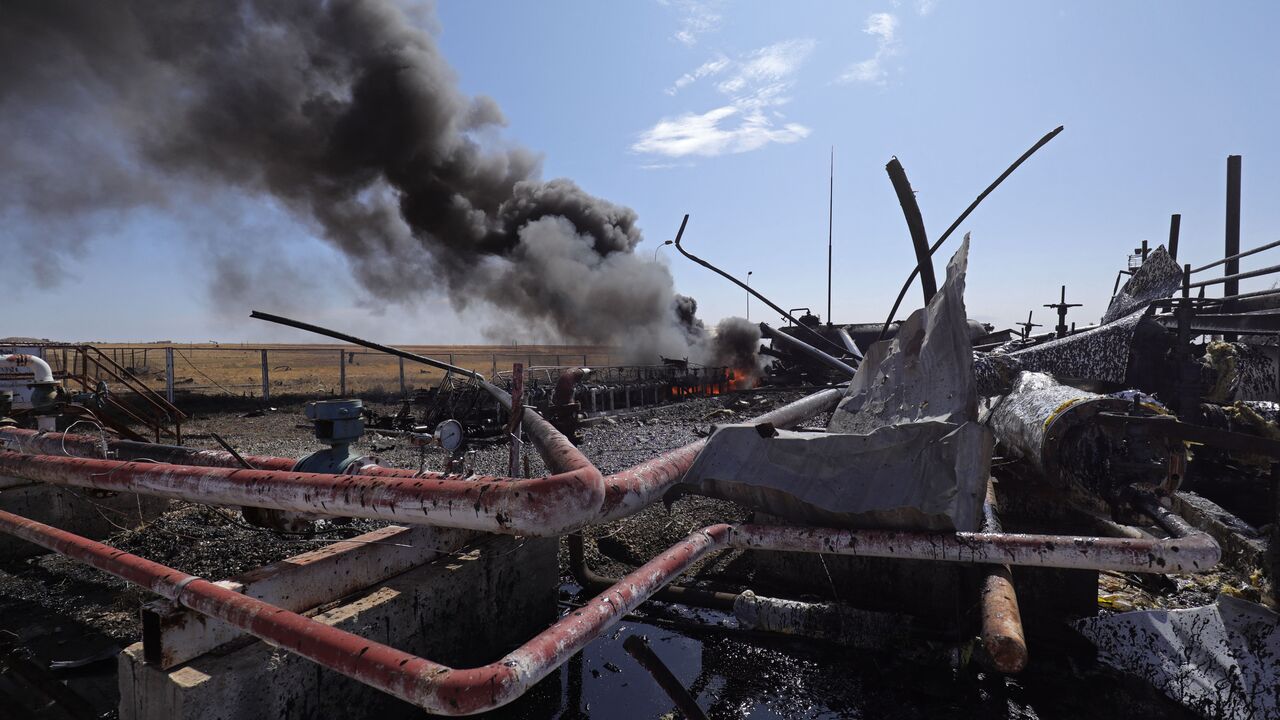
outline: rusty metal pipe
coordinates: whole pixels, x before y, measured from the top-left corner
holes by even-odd
[[[715,525],[696,531],[500,660],[480,668],[454,669],[368,640],[111,547],[0,510],[0,530],[85,563],[179,603],[432,712],[449,715],[476,714],[511,702],[705,555],[726,547],[895,557],[1078,567],[1082,556],[1108,561],[1107,569],[1173,572],[1186,570],[1179,563],[1155,560],[1172,554],[1209,564],[1217,563],[1217,545],[1200,532],[1155,544],[1121,539],[1105,545],[1103,539],[958,533],[953,536],[787,527]],[[1175,533],[1188,531],[1190,527],[1161,513],[1155,505],[1156,520]],[[1133,558],[1144,551],[1152,558],[1146,566],[1136,565]]]
[[[602,477],[592,468],[531,480],[376,477],[176,465],[4,453],[0,453],[0,475],[60,485],[157,496],[196,502],[345,517],[355,517],[524,535],[558,535],[589,523],[605,498]]]
[[[626,577],[622,583],[590,601],[500,660],[478,668],[456,669],[378,643],[227,589],[203,579],[29,519],[0,511],[0,530],[89,565],[208,616],[219,619],[258,638],[436,714],[456,716],[486,711],[513,701],[648,598],[653,593],[707,553],[723,546],[731,528],[722,524],[697,531]]]
[[[1009,565],[985,565],[980,595],[982,615],[981,640],[987,662],[994,671],[1005,674],[1017,674],[1025,668],[1028,658],[1028,652],[1018,602]],[[989,533],[998,533],[1002,531],[998,513],[998,507],[994,484],[988,482],[983,531]]]
[[[672,583],[652,594],[651,599],[667,602],[719,610],[725,612],[733,612],[737,594],[703,589]],[[587,591],[598,592],[605,590],[619,583],[621,579],[602,575],[592,570],[587,563],[585,555],[585,541],[581,532],[570,533],[566,538],[570,557],[570,570],[577,581]]]
[[[602,478],[581,470],[528,480],[481,478],[477,480],[389,478],[184,466],[25,455],[0,452],[0,475],[93,489],[156,495],[186,500],[443,526],[531,536],[559,535],[625,515],[648,504],[681,475],[684,458],[691,462],[696,451],[676,460],[657,459],[610,477],[607,492]],[[959,532],[945,533],[741,526],[734,531],[734,547],[989,564],[1026,565],[1155,573],[1202,572],[1218,562],[1221,550],[1210,537],[1191,528],[1169,512],[1154,508],[1151,512],[1176,537],[1146,540],[1072,536]]]
[[[105,443],[110,459],[151,461],[179,465],[236,468],[242,467],[229,452],[180,446],[108,438]],[[86,458],[102,458],[103,438],[90,435],[38,431],[20,428],[1,427],[0,432],[0,443],[12,450],[28,454]],[[441,473],[419,473],[411,469],[386,467],[374,464],[357,465],[353,463],[346,474],[385,477],[412,477],[433,478],[446,477]],[[243,458],[256,469],[290,471],[299,461],[294,458],[273,456],[247,455]]]
[[[273,509],[345,517],[357,517],[532,536],[554,536],[633,514],[659,499],[689,468],[705,443],[702,439],[605,478],[583,454],[536,413],[525,412],[526,431],[540,441],[548,465],[559,473],[535,479],[481,477],[464,480],[456,476],[409,477],[323,474],[273,470],[256,470],[0,453],[0,475],[61,485],[159,496],[198,502]],[[755,419],[785,428],[836,406],[841,396],[840,389],[822,391]]]
[[[116,439],[107,439],[104,446],[114,459],[131,460],[150,460],[163,463],[208,467],[242,467],[230,452]],[[19,428],[0,428],[0,443],[14,450],[29,454],[91,458],[102,457],[103,438],[89,435],[38,431]],[[298,460],[292,458],[265,456],[244,456],[245,460],[258,469],[277,470],[291,470]]]
[[[730,545],[736,548],[986,564],[1000,564],[1149,573],[1196,573],[1208,571],[1220,561],[1221,550],[1214,540],[1166,510],[1154,517],[1175,537],[1144,540],[1078,536],[971,532],[935,533],[750,525],[734,526]]]

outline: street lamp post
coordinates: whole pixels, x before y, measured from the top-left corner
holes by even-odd
[[[748,290],[746,301],[746,318],[749,322],[750,318],[750,303],[751,295],[749,291],[749,287],[752,271],[748,271],[747,276],[746,283]]]
[[[655,247],[654,254],[654,262],[656,263],[659,250],[666,245],[670,245],[674,244],[674,240],[668,240]]]

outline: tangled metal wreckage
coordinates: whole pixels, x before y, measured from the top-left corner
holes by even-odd
[[[1274,717],[1280,711],[1276,603],[1277,504],[1280,500],[1280,309],[1280,290],[1240,293],[1238,281],[1280,273],[1280,265],[1242,273],[1239,260],[1277,245],[1239,249],[1239,158],[1230,161],[1225,258],[1198,268],[1179,264],[1177,215],[1166,247],[1142,248],[1097,326],[1067,326],[1064,290],[1055,332],[995,331],[968,320],[964,298],[969,241],[959,244],[938,286],[930,257],[951,231],[930,247],[900,164],[889,164],[917,251],[925,304],[900,323],[840,326],[803,316],[781,331],[762,325],[774,369],[758,382],[818,387],[811,395],[745,422],[713,426],[708,436],[615,473],[602,472],[572,441],[579,423],[626,409],[741,389],[747,368],[698,369],[675,363],[643,368],[528,370],[487,378],[464,368],[277,316],[254,315],[446,370],[449,380],[423,401],[431,420],[464,414],[463,432],[496,432],[513,442],[508,477],[387,467],[353,453],[350,444],[364,429],[358,401],[320,401],[307,410],[326,449],[299,460],[57,432],[58,415],[38,409],[0,431],[3,487],[70,488],[243,508],[247,521],[293,529],[319,518],[368,518],[396,525],[229,581],[202,579],[17,513],[0,492],[0,530],[140,586],[162,599],[143,606],[143,643],[125,653],[136,695],[141,672],[172,680],[187,663],[248,635],[435,714],[470,715],[510,703],[648,600],[704,606],[731,612],[744,627],[864,648],[893,648],[910,626],[941,629],[957,646],[974,637],[977,659],[988,672],[1016,675],[1035,659],[1022,623],[1071,623],[1096,644],[1101,661],[1140,676],[1191,709],[1209,716]],[[478,538],[501,539],[568,537],[571,563],[583,587],[599,594],[498,658],[464,665],[395,649],[396,634],[364,623],[362,635],[310,611],[416,567]],[[754,512],[754,522],[703,526],[622,578],[604,578],[585,567],[582,529],[627,517],[685,493],[727,499]],[[1205,607],[1099,614],[1098,574],[1189,577],[1220,570],[1225,565],[1257,579],[1259,602],[1225,596]],[[839,602],[815,602],[673,584],[693,564],[725,549],[747,550],[782,577],[821,572],[840,587]],[[699,708],[650,653],[647,663],[684,714],[697,717]],[[523,477],[518,457],[525,436],[551,474]],[[38,388],[57,385],[39,358],[4,356],[5,362],[29,365]],[[458,447],[447,427],[428,435],[416,418],[404,426],[418,440]],[[857,589],[875,575],[874,600]]]

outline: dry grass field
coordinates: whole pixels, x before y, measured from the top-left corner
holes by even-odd
[[[165,389],[166,348],[173,348],[175,391],[181,393],[221,394],[256,397],[262,394],[263,352],[272,394],[324,395],[341,393],[344,374],[346,393],[398,393],[401,388],[400,359],[347,344],[153,344],[95,344],[101,351],[159,392]],[[570,365],[604,366],[625,361],[608,347],[561,345],[405,345],[400,348],[490,375],[494,372],[510,371],[513,362],[523,362],[527,368]],[[404,389],[408,392],[436,385],[445,376],[442,370],[404,361]],[[58,350],[50,350],[48,359],[57,371],[62,369]],[[74,357],[66,362],[75,365]]]

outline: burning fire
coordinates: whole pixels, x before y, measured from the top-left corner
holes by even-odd
[[[759,381],[758,374],[749,370],[728,368],[720,380],[705,379],[697,384],[683,385],[671,385],[670,390],[670,398],[705,397],[711,397],[718,396],[724,393],[751,389],[757,386]]]
[[[727,373],[728,388],[732,391],[748,390],[757,386],[759,380],[758,374],[749,370],[741,369],[730,369]]]

